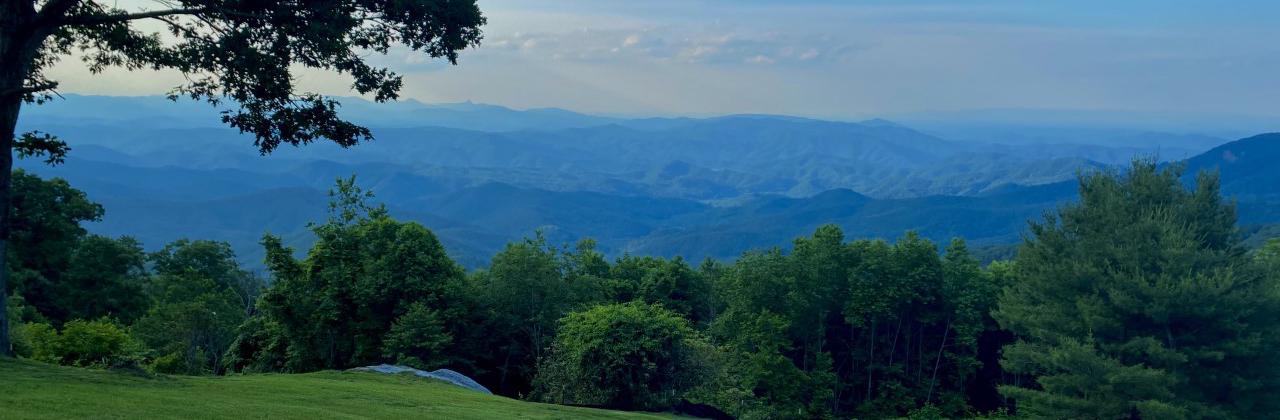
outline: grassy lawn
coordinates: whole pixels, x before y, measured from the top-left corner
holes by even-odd
[[[586,409],[526,402],[483,394],[407,375],[388,375],[359,372],[324,372],[305,374],[275,374],[221,377],[191,377],[171,376],[139,377],[121,373],[56,366],[27,361],[0,358],[0,419],[128,418],[178,418],[191,419],[214,418],[434,418],[454,420],[473,419],[659,419],[667,416]]]

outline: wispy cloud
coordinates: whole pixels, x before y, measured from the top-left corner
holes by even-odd
[[[1222,4],[1150,0],[1108,1],[925,0],[921,1],[761,0],[479,0],[489,20],[482,47],[464,52],[457,67],[404,50],[369,58],[406,75],[405,96],[430,101],[478,100],[520,107],[552,106],[611,113],[713,114],[759,112],[836,117],[868,117],[920,111],[1001,108],[1053,108],[1235,113],[1280,115],[1274,99],[1279,96],[1280,40],[1280,1],[1240,0]],[[52,71],[70,92],[143,94],[165,92],[174,81],[145,72],[91,74],[71,59]],[[326,93],[349,94],[350,82],[326,73],[301,76],[303,87]]]
[[[705,27],[656,26],[638,29],[582,29],[568,32],[516,33],[492,36],[475,54],[497,56],[514,53],[527,57],[565,61],[608,62],[627,62],[644,61],[662,63],[691,63],[729,65],[752,64],[786,64],[795,65],[846,60],[851,59],[859,47],[851,43],[839,41],[830,35],[802,33],[762,32],[745,29],[730,30],[719,27]]]

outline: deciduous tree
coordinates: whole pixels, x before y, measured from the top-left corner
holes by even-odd
[[[0,255],[7,245],[12,161],[15,153],[19,156],[43,156],[49,162],[59,162],[68,150],[67,143],[44,133],[15,134],[21,106],[46,101],[59,83],[49,78],[46,70],[63,58],[77,54],[91,71],[98,72],[113,66],[133,70],[167,70],[182,74],[186,82],[174,88],[169,95],[204,100],[221,109],[223,122],[255,137],[255,144],[264,155],[282,144],[299,145],[326,138],[346,147],[371,137],[369,130],[338,118],[337,102],[315,93],[297,91],[295,70],[305,68],[341,73],[352,79],[352,90],[380,101],[396,99],[403,82],[393,71],[366,63],[369,53],[387,54],[396,45],[455,62],[459,51],[480,42],[484,20],[474,0],[437,0],[241,1],[209,0],[147,1],[144,7],[127,9],[114,2],[87,0],[0,0]],[[0,318],[0,356],[11,354],[6,321]],[[149,33],[139,28],[140,21],[152,21],[163,27],[164,33]],[[0,291],[5,288],[5,261],[0,259]],[[0,317],[6,313],[0,298]]]
[[[274,280],[261,299],[264,315],[284,336],[280,341],[287,343],[286,368],[295,371],[346,368],[386,361],[384,342],[394,323],[418,304],[445,314],[450,313],[451,300],[446,296],[453,284],[463,280],[463,271],[446,253],[443,246],[432,232],[416,223],[398,221],[390,217],[382,206],[371,206],[364,201],[372,195],[361,192],[353,178],[340,181],[332,193],[331,216],[327,223],[311,226],[317,240],[303,260],[297,260],[279,238],[268,235],[264,240],[268,268]]]
[[[595,405],[624,409],[667,409],[702,379],[694,342],[696,336],[686,319],[658,304],[632,303],[603,305],[570,314],[561,320],[553,349],[539,371],[535,390],[538,398],[547,402]]]

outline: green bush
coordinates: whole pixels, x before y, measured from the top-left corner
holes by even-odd
[[[82,367],[119,367],[136,365],[140,358],[141,346],[129,335],[128,331],[108,319],[94,321],[74,320],[67,322],[61,332],[56,331],[51,325],[42,323],[30,323],[23,326],[21,335],[29,342],[31,358],[45,362]]]
[[[151,369],[158,373],[171,374],[180,374],[185,373],[188,366],[185,359],[179,353],[168,353],[154,358],[150,365]]]
[[[20,357],[31,357],[31,345],[30,340],[25,333],[23,326],[23,320],[27,318],[28,312],[33,314],[36,312],[25,305],[25,300],[19,295],[15,294],[8,297],[7,312],[7,319],[9,324],[10,338],[11,343],[14,354]]]
[[[46,323],[26,323],[15,330],[16,336],[20,336],[26,342],[27,350],[26,356],[36,360],[52,363],[59,363],[60,360],[59,339],[57,331],[50,325]]]
[[[16,357],[30,358],[32,351],[30,340],[26,336],[21,325],[20,325],[10,327],[10,340],[14,354]]]
[[[942,420],[947,418],[943,416],[942,410],[935,406],[931,405],[925,405],[925,406],[912,410],[908,414],[903,420]]]
[[[535,397],[548,402],[603,406],[622,409],[667,409],[698,383],[701,369],[693,343],[695,336],[687,320],[661,306],[633,302],[625,304],[600,305],[581,312],[572,313],[563,319],[550,356],[542,365],[535,380]]]
[[[248,373],[276,372],[287,371],[285,367],[289,357],[288,345],[281,326],[277,323],[263,316],[252,316],[237,328],[237,337],[231,344],[225,355],[224,362],[226,371]]]

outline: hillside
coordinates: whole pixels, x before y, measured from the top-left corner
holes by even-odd
[[[483,394],[410,376],[389,376],[371,373],[324,372],[305,374],[282,374],[215,377],[142,377],[121,373],[66,367],[9,359],[0,359],[0,417],[7,419],[118,418],[172,418],[195,419],[232,418],[314,419],[407,418],[490,419],[520,418],[531,419],[652,419],[675,417],[655,414],[606,411],[526,402]]]
[[[1275,137],[1264,135],[1225,144],[1200,136],[1147,133],[1108,143],[1062,143],[1071,137],[1003,138],[998,130],[980,140],[956,141],[888,121],[841,122],[768,115],[640,119],[600,118],[554,110],[514,110],[486,105],[401,103],[382,108],[354,99],[345,110],[372,126],[377,139],[346,150],[328,143],[278,149],[271,157],[260,156],[247,139],[232,130],[193,120],[210,116],[187,104],[167,108],[163,99],[71,96],[48,107],[34,107],[24,125],[55,133],[72,145],[67,163],[53,168],[35,160],[20,160],[15,165],[47,177],[62,177],[107,208],[104,220],[89,227],[97,234],[136,236],[150,250],[183,236],[228,241],[248,266],[261,267],[260,239],[265,231],[282,236],[295,250],[307,249],[311,236],[305,224],[325,218],[325,193],[337,178],[353,175],[399,218],[419,222],[436,232],[453,257],[469,267],[483,266],[504,244],[541,230],[553,243],[568,243],[591,236],[607,254],[732,258],[747,249],[781,246],[825,223],[838,223],[850,237],[896,238],[909,229],[938,242],[960,235],[979,246],[1015,243],[1029,218],[1076,196],[1076,173],[1114,167],[1136,156],[1191,156],[1189,170],[1222,169],[1224,193],[1239,200],[1242,223],[1253,225],[1279,221]],[[1084,130],[1082,137],[1106,133]]]
[[[811,195],[843,187],[877,198],[903,198],[933,195],[973,195],[1004,184],[1042,184],[1071,178],[1075,171],[1160,148],[1162,139],[1122,144],[1113,149],[1065,144],[1025,146],[951,141],[887,121],[852,122],[826,121],[771,115],[735,115],[712,118],[622,120],[592,117],[555,110],[516,110],[477,104],[430,105],[400,102],[381,108],[353,99],[343,109],[352,119],[369,125],[377,140],[345,150],[328,143],[277,150],[268,160],[258,155],[248,138],[216,124],[216,118],[187,102],[174,106],[161,98],[72,96],[65,100],[24,111],[24,129],[52,132],[73,145],[72,158],[146,167],[177,166],[190,169],[236,169],[275,176],[315,161],[398,166],[397,171],[472,185],[496,181],[529,188],[706,200],[727,199],[755,194]]]
[[[714,191],[721,186],[713,179],[734,179],[756,175],[703,169],[687,162],[671,163],[633,178],[641,181],[596,181],[599,187],[582,190],[534,170],[483,168],[448,170],[382,163],[357,163],[327,160],[259,159],[266,166],[253,169],[217,168],[194,169],[171,166],[144,166],[116,161],[101,150],[90,148],[80,157],[72,156],[66,164],[52,168],[26,160],[19,164],[42,175],[63,177],[107,208],[104,220],[91,226],[92,231],[113,236],[133,235],[151,249],[184,236],[230,241],[245,263],[256,267],[262,259],[258,241],[266,231],[282,236],[297,249],[307,249],[311,237],[305,224],[325,218],[325,192],[336,178],[358,174],[359,183],[375,192],[397,218],[418,221],[436,232],[453,257],[469,267],[483,266],[505,243],[542,230],[553,243],[570,243],[587,236],[597,240],[601,250],[613,256],[629,253],[642,255],[731,258],[748,249],[787,245],[790,240],[826,223],[837,223],[852,237],[896,238],[909,229],[940,243],[961,235],[978,246],[1015,243],[1028,220],[1076,196],[1076,180],[1019,186],[1008,180],[1039,178],[1035,174],[1011,175],[996,167],[966,164],[950,172],[978,177],[983,173],[1002,174],[1006,182],[990,184],[932,168],[939,176],[967,186],[970,194],[880,198],[851,189],[836,188],[801,197],[775,193],[751,194],[724,200],[697,200],[660,195],[642,185],[661,185],[667,190]],[[1262,135],[1225,144],[1188,161],[1188,181],[1200,170],[1221,170],[1224,194],[1238,201],[1242,223],[1252,225],[1279,222],[1274,165],[1278,135]],[[520,183],[485,181],[492,171],[523,174]],[[886,187],[906,178],[889,178],[878,181]],[[1068,164],[1049,173],[1082,167]],[[903,182],[904,189],[918,184]]]
[[[1280,162],[1280,133],[1266,133],[1224,144],[1188,160],[1187,164],[1190,171],[1209,170],[1218,170],[1223,180],[1222,190],[1228,194],[1258,198],[1280,196],[1280,167],[1275,163]]]
[[[1219,173],[1223,195],[1236,200],[1241,223],[1247,225],[1275,223],[1280,220],[1280,167],[1275,164],[1280,161],[1280,133],[1266,133],[1227,143],[1187,160],[1188,183],[1199,171],[1215,171]]]

